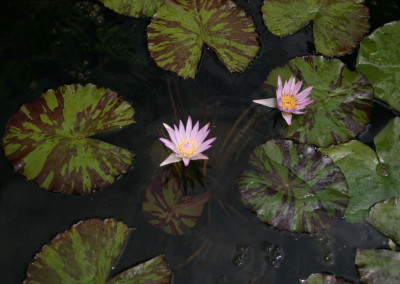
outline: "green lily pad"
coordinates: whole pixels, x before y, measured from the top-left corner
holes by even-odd
[[[305,109],[308,113],[300,115],[295,115],[292,124],[288,125],[283,128],[283,137],[296,140],[297,142],[325,147],[335,144],[346,142],[353,139],[365,129],[365,125],[369,123],[371,110],[373,105],[373,89],[362,75],[358,72],[353,72],[346,68],[344,64],[338,59],[334,59],[328,60],[321,56],[307,56],[305,57],[298,57],[289,61],[282,67],[277,68],[270,72],[267,79],[264,83],[264,88],[268,93],[268,90],[276,88],[278,75],[282,76],[282,80],[288,80],[291,76],[295,76],[298,80],[302,80],[304,85],[303,89],[309,86],[315,86],[309,96],[314,102]]]
[[[376,204],[372,207],[369,214],[368,221],[370,223],[390,238],[394,240],[400,244],[400,198],[392,198]]]
[[[97,219],[89,219],[91,220],[82,221],[72,226],[70,230],[57,235],[51,242],[51,244],[43,247],[41,252],[36,255],[33,262],[28,266],[25,279],[24,284],[46,284],[50,283],[67,284],[78,284],[82,283],[93,284],[126,284],[149,283],[169,283],[171,273],[162,257],[158,257],[136,267],[126,270],[110,280],[108,278],[113,266],[121,253],[131,229],[121,222],[110,219],[103,220]]]
[[[375,142],[376,152],[372,149],[361,142],[353,141],[333,147],[319,149],[324,154],[330,156],[343,172],[346,178],[349,188],[350,201],[344,217],[350,222],[362,222],[367,216],[372,205],[378,202],[394,197],[400,196],[400,160],[398,160],[400,153],[400,118],[394,118],[390,122],[375,138]]]
[[[400,49],[398,48],[400,44],[400,21],[389,23],[380,28],[377,29],[362,41],[361,44],[357,59],[357,70],[363,73],[364,75],[374,87],[374,92],[376,97],[386,102],[400,112],[400,91],[399,87],[400,83]]]
[[[134,110],[129,103],[118,97],[116,93],[108,89],[95,87],[94,85],[89,84],[84,86],[78,85],[65,85],[55,90],[48,90],[35,102],[23,105],[19,111],[9,121],[6,127],[6,133],[3,139],[3,147],[6,155],[16,171],[20,172],[29,180],[33,180],[46,190],[68,193],[89,193],[96,188],[101,188],[113,183],[116,176],[126,172],[131,165],[134,155],[127,150],[88,137],[125,126],[133,123]]]
[[[360,276],[360,282],[368,284],[396,284],[400,283],[400,272],[399,268],[400,264],[400,253],[394,251],[386,250],[363,250],[359,249],[357,252],[355,262],[358,268]]]
[[[259,45],[254,23],[251,16],[246,15],[243,9],[236,6],[236,4],[228,0],[198,0],[180,1],[166,0],[165,4],[160,7],[148,27],[148,46],[152,57],[160,68],[175,72],[180,76],[194,78],[202,53],[204,44],[211,48],[225,65],[230,72],[239,72],[245,70],[259,52]]]
[[[264,21],[269,30],[274,34],[282,37],[295,32],[306,25],[313,20],[313,32],[315,45],[318,52],[328,56],[342,56],[350,52],[357,47],[358,44],[369,30],[369,9],[363,5],[363,1],[357,0],[349,0],[347,1],[339,0],[270,0],[264,2],[262,9]]]
[[[292,232],[315,232],[341,217],[347,205],[348,200],[347,191],[347,185],[343,174],[330,158],[321,155],[312,146],[304,144],[297,144],[290,140],[271,140],[265,144],[257,147],[251,155],[249,169],[244,172],[239,183],[239,187],[244,204],[255,212],[261,220],[282,230],[288,230]]]
[[[181,235],[191,229],[197,224],[205,205],[209,199],[209,194],[208,192],[194,196],[184,196],[184,189],[181,181],[177,177],[167,174],[170,172],[166,171],[162,177],[156,177],[148,188],[143,203],[143,209],[145,217],[151,225],[169,234]]]
[[[311,275],[305,280],[300,280],[300,283],[303,284],[350,284],[353,282],[349,282],[339,278],[336,278],[335,276],[323,273],[316,273]]]
[[[151,17],[155,14],[157,9],[166,1],[164,0],[100,0],[106,7],[113,10],[118,13],[128,16],[137,17],[146,16]]]

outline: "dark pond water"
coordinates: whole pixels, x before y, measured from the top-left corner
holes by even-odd
[[[133,168],[111,186],[86,196],[69,196],[47,192],[13,171],[2,151],[0,159],[0,282],[9,284],[21,283],[25,277],[25,270],[35,254],[56,235],[80,220],[91,218],[115,218],[136,229],[131,235],[123,254],[114,269],[115,273],[161,254],[165,255],[173,272],[173,283],[185,284],[190,283],[295,283],[315,272],[328,272],[359,284],[357,270],[354,264],[355,248],[387,248],[386,238],[370,226],[341,221],[315,235],[281,232],[260,222],[257,217],[242,205],[237,188],[237,181],[253,148],[269,139],[279,137],[274,117],[253,105],[250,100],[262,97],[261,85],[270,71],[293,57],[315,53],[310,25],[291,35],[281,39],[269,33],[263,25],[260,10],[261,0],[237,1],[255,18],[262,47],[259,55],[249,70],[240,74],[230,75],[209,49],[204,53],[196,80],[184,80],[171,73],[159,69],[151,59],[146,46],[146,27],[151,20],[127,18],[114,13],[95,1],[49,0],[23,0],[19,1],[2,1],[0,5],[2,24],[0,28],[0,134],[2,139],[6,122],[24,103],[35,101],[44,90],[72,83],[90,83],[115,90],[135,107],[137,124],[97,138],[125,148],[136,154]],[[162,128],[162,122],[174,123],[173,101],[179,117],[185,118],[189,113],[195,120],[212,121],[213,135],[219,138],[209,153],[211,169],[207,173],[206,187],[214,192],[212,198],[206,208],[198,226],[185,236],[170,236],[150,226],[144,219],[141,206],[145,190],[153,178],[162,173],[159,164],[166,156],[158,137],[157,129]],[[400,6],[397,0],[372,0],[366,2],[371,11],[371,30],[400,17]],[[372,146],[372,138],[395,114],[384,104],[377,102],[373,114],[372,123],[359,139]],[[225,145],[224,141],[236,121],[243,114],[239,126]],[[341,58],[353,69],[356,52]],[[239,129],[251,121],[257,121],[244,136]],[[278,260],[271,255],[271,245]]]

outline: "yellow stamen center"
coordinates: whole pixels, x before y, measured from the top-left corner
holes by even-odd
[[[197,152],[197,148],[193,140],[183,140],[180,144],[179,142],[178,148],[179,154],[185,157],[189,157],[195,155]]]
[[[282,102],[282,107],[290,109],[296,108],[298,106],[298,102],[296,96],[295,96],[291,94],[285,94],[281,96]]]

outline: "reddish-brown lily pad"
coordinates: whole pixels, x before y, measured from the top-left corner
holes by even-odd
[[[254,23],[251,17],[245,14],[244,10],[229,0],[190,0],[186,1],[166,0],[165,4],[160,7],[148,27],[148,46],[152,57],[161,68],[175,72],[180,76],[194,78],[202,53],[204,44],[214,50],[218,57],[226,66],[230,72],[239,72],[245,70],[259,52],[259,45]]]
[[[145,16],[149,16],[149,17],[153,16],[159,6],[161,6],[164,2],[164,0],[99,0],[107,7],[113,10],[118,13],[128,16],[137,17]]]
[[[148,188],[143,203],[143,208],[144,214],[149,223],[155,227],[169,234],[179,235],[183,234],[192,228],[197,224],[199,219],[202,214],[205,204],[209,199],[209,194],[208,192],[193,196],[185,196],[182,183],[177,177],[168,174],[168,170],[164,172],[163,177],[156,177]]]
[[[6,127],[6,133],[3,139],[3,147],[6,155],[16,171],[20,172],[29,180],[33,180],[42,187],[50,191],[69,193],[89,193],[96,188],[101,188],[113,183],[116,176],[126,172],[131,165],[134,155],[127,150],[88,137],[122,127],[134,123],[134,111],[131,105],[109,89],[97,88],[93,85],[89,84],[84,86],[78,85],[65,85],[55,90],[48,90],[35,102],[23,105],[19,111],[9,121]]]
[[[40,253],[35,256],[34,260],[28,267],[24,284],[47,284],[51,283],[64,284],[79,284],[83,283],[92,284],[135,284],[140,283],[163,284],[170,283],[170,278],[171,272],[166,263],[161,256],[129,269],[108,280],[111,271],[113,266],[120,255],[131,229],[121,222],[110,219],[103,220],[97,219],[89,219],[91,220],[82,221],[72,226],[70,230],[59,234],[52,240],[50,245],[45,245]]]

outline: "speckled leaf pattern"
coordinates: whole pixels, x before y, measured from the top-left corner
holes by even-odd
[[[329,155],[342,170],[346,177],[347,182],[349,186],[349,192],[350,200],[345,215],[346,220],[350,222],[362,222],[368,215],[371,206],[378,202],[394,197],[400,197],[400,162],[398,158],[400,155],[400,118],[394,118],[390,122],[375,138],[375,142],[376,152],[371,148],[358,141],[353,141],[329,148],[319,149],[323,154]]]
[[[252,17],[245,14],[244,10],[229,0],[166,0],[165,4],[160,7],[148,27],[148,46],[152,57],[160,68],[175,72],[180,76],[194,78],[202,53],[204,44],[214,50],[218,57],[225,65],[230,72],[239,72],[245,70],[259,52],[259,44]]]
[[[370,284],[396,284],[400,283],[400,272],[399,268],[400,264],[400,253],[395,251],[385,250],[363,250],[359,249],[357,252],[355,262],[358,268],[361,283]]]
[[[257,147],[250,157],[249,169],[244,172],[239,183],[239,187],[244,204],[255,212],[261,220],[281,230],[288,230],[292,232],[315,232],[341,217],[347,205],[348,199],[346,181],[339,167],[335,166],[330,158],[322,156],[311,145],[298,144],[290,140],[270,140],[265,144]]]
[[[320,273],[316,273],[311,275],[305,280],[300,280],[299,282],[302,284],[352,284],[352,282],[345,281],[344,279],[336,278],[335,276],[328,274]]]
[[[264,2],[262,9],[264,21],[269,30],[274,34],[281,36],[285,36],[295,32],[306,25],[313,20],[313,32],[315,45],[318,52],[328,56],[342,56],[350,52],[357,47],[358,44],[369,30],[369,22],[368,24],[369,13],[368,8],[364,6],[362,0],[269,0]]]
[[[400,21],[395,22],[391,22],[376,30],[362,41],[358,54],[356,66],[358,71],[362,72],[364,75],[374,87],[374,92],[376,97],[386,102],[398,111],[400,111],[400,54],[399,45],[400,47]]]
[[[368,219],[367,218],[368,222],[378,229],[390,238],[400,244],[400,198],[399,197],[395,198],[392,198],[376,204],[371,208]]]
[[[315,102],[306,108],[307,114],[295,115],[291,126],[284,126],[283,133],[283,137],[293,139],[301,143],[310,144],[325,147],[329,146],[333,144],[343,143],[353,139],[365,129],[365,125],[369,123],[372,108],[373,90],[371,86],[363,76],[358,72],[353,72],[347,69],[343,63],[337,59],[332,59],[328,60],[321,56],[307,56],[305,57],[299,57],[289,61],[282,67],[277,68],[270,72],[267,79],[264,83],[264,87],[268,95],[269,90],[276,88],[278,75],[282,76],[282,80],[288,80],[291,76],[295,76],[298,80],[302,80],[304,85],[303,90],[308,86],[315,86],[309,96]]]
[[[6,155],[16,170],[23,174],[29,180],[33,180],[46,190],[68,193],[89,193],[96,188],[101,188],[113,183],[116,176],[126,172],[132,163],[133,154],[126,150],[88,137],[125,126],[134,122],[133,117],[134,111],[130,104],[119,97],[112,91],[89,84],[84,86],[78,85],[66,85],[54,90],[47,91],[35,102],[23,105],[19,111],[9,121],[6,127],[6,133],[3,139],[3,147]]]
[[[175,176],[171,176],[164,172],[163,178],[157,177],[148,188],[143,203],[143,209],[145,217],[151,225],[169,234],[180,235],[185,233],[196,225],[203,211],[205,204],[209,198],[209,194],[208,192],[195,196],[185,196],[182,184]]]
[[[128,16],[137,17],[146,16],[151,17],[155,14],[157,9],[166,1],[164,0],[99,0],[107,7],[113,10],[118,13]]]

